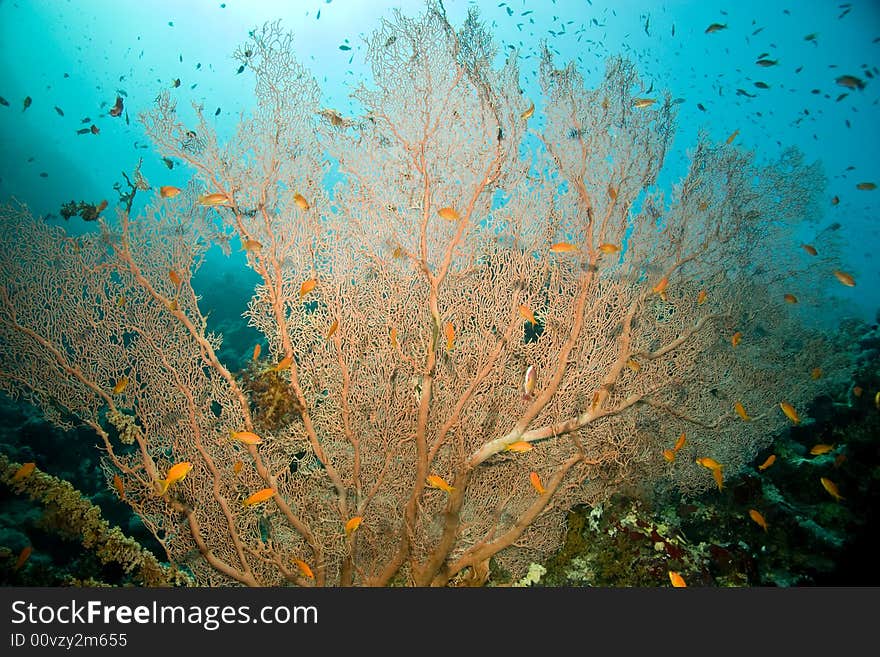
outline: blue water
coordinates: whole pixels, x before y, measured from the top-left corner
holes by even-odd
[[[861,191],[856,183],[880,180],[876,155],[880,141],[880,77],[876,65],[880,48],[880,2],[787,2],[740,0],[736,2],[601,0],[481,2],[445,1],[452,24],[459,24],[474,3],[493,30],[503,56],[512,46],[520,50],[523,89],[527,96],[540,99],[536,73],[540,46],[546,40],[559,63],[575,59],[589,84],[600,80],[606,56],[620,53],[635,60],[645,80],[679,98],[678,133],[659,186],[667,188],[686,173],[686,152],[702,128],[720,140],[739,129],[738,143],[771,160],[784,146],[798,145],[810,160],[821,159],[828,179],[824,216],[805,226],[803,239],[835,221],[841,223],[845,266],[859,282],[856,288],[833,287],[831,293],[850,299],[864,318],[872,319],[880,303],[880,269],[876,260],[880,190]],[[192,101],[204,105],[223,136],[228,136],[239,112],[251,110],[253,81],[247,72],[238,75],[231,53],[253,27],[277,18],[296,35],[296,54],[318,79],[327,106],[354,113],[348,93],[358,81],[370,79],[363,61],[366,35],[397,7],[410,15],[422,12],[422,2],[217,0],[155,0],[148,2],[97,0],[0,1],[0,95],[10,103],[0,109],[0,201],[15,198],[28,204],[37,215],[56,215],[63,201],[115,199],[112,186],[143,157],[143,174],[154,184],[184,185],[192,173],[181,167],[169,171],[145,138],[136,115],[148,109],[156,94],[181,79],[173,94],[183,109]],[[847,73],[867,82],[863,90],[846,89],[834,80]],[[118,94],[123,96],[126,118],[107,115]],[[778,64],[764,68],[754,62],[764,53]],[[88,228],[76,218],[68,226],[72,233]],[[100,134],[75,134],[93,123]],[[726,24],[726,29],[707,34],[710,23]],[[533,127],[543,125],[539,99]],[[227,266],[215,253],[209,265]],[[32,96],[33,104],[23,112],[24,97]]]

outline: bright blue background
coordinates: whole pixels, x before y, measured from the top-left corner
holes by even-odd
[[[686,172],[685,154],[702,126],[720,141],[739,128],[737,143],[772,158],[784,145],[797,144],[811,159],[822,159],[829,182],[823,217],[803,238],[838,220],[845,240],[844,268],[856,276],[857,288],[836,287],[833,292],[858,302],[866,320],[880,307],[880,268],[877,263],[879,191],[857,191],[858,181],[880,182],[877,156],[880,144],[880,74],[869,80],[865,68],[875,74],[880,46],[880,2],[673,1],[616,1],[472,2],[448,0],[445,5],[454,25],[460,25],[470,4],[477,4],[505,53],[508,44],[521,48],[525,94],[538,100],[534,126],[541,126],[541,103],[536,81],[537,53],[544,38],[557,53],[557,64],[576,58],[591,85],[602,75],[606,55],[623,54],[635,59],[646,81],[687,101],[680,105],[677,137],[662,180],[666,187]],[[191,172],[180,166],[169,172],[155,151],[136,147],[147,142],[135,117],[176,77],[182,80],[174,94],[184,108],[193,100],[204,103],[208,115],[220,106],[217,127],[226,134],[238,113],[252,107],[252,79],[247,72],[237,76],[231,54],[253,27],[278,17],[296,36],[297,55],[319,80],[327,106],[354,112],[347,95],[357,79],[366,78],[363,37],[397,6],[411,15],[423,11],[422,2],[228,0],[222,9],[220,0],[0,0],[0,93],[11,105],[0,109],[0,201],[13,197],[28,204],[36,214],[57,213],[63,201],[115,199],[111,186],[143,156],[143,171],[151,184],[185,184]],[[106,115],[120,88],[132,123]],[[854,74],[868,83],[864,91],[850,90],[835,84],[836,76]],[[75,135],[86,115],[101,129],[100,135]],[[765,69],[754,63],[763,52],[780,64]],[[709,35],[703,31],[711,22],[725,23],[729,28]],[[22,113],[22,100],[30,94],[34,105]],[[736,95],[737,87],[757,95],[754,99]],[[758,79],[772,86],[768,91],[753,87]],[[82,222],[74,218],[68,227],[82,230]],[[841,198],[836,208],[829,201],[834,194]],[[817,32],[815,43],[803,38]]]

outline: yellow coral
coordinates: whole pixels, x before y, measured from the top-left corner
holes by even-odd
[[[140,428],[136,423],[135,418],[120,411],[111,409],[107,414],[107,420],[119,431],[119,440],[124,444],[130,445],[134,443],[136,438],[140,432]]]
[[[148,550],[143,547],[135,540],[127,536],[116,526],[112,527],[103,519],[100,508],[94,505],[68,482],[36,469],[29,477],[13,483],[12,479],[20,464],[11,462],[6,455],[0,454],[0,480],[17,493],[23,493],[47,507],[47,520],[56,530],[65,535],[78,536],[85,547],[94,551],[103,563],[117,562],[123,567],[124,571],[145,586],[164,587],[189,583],[185,575],[176,569],[164,565]]]
[[[515,587],[529,587],[535,584],[539,583],[544,574],[546,574],[547,570],[544,566],[533,562],[529,567],[527,574],[521,579],[512,585]]]

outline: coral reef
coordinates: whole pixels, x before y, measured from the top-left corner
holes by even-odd
[[[178,98],[166,90],[140,118],[160,157],[196,172],[184,191],[155,195],[133,214],[134,193],[151,188],[139,173],[117,185],[121,208],[75,239],[14,203],[0,207],[0,390],[35,404],[56,427],[92,429],[79,443],[99,447],[103,485],[118,492],[169,558],[201,585],[481,585],[506,571],[515,581],[554,552],[565,530],[566,509],[590,507],[579,541],[605,547],[599,561],[582,557],[580,583],[613,582],[615,564],[630,563],[627,584],[655,583],[671,562],[691,579],[739,584],[752,580],[737,564],[715,573],[712,546],[736,555],[740,531],[765,539],[776,529],[783,502],[758,485],[782,468],[750,478],[754,461],[800,412],[807,426],[809,400],[833,396],[851,376],[850,335],[826,331],[800,308],[838,309],[815,275],[842,267],[832,238],[818,236],[811,267],[793,239],[820,215],[826,176],[797,149],[783,149],[773,161],[704,132],[690,150],[688,174],[666,194],[656,186],[674,137],[678,105],[667,90],[647,100],[634,95],[646,86],[631,60],[611,56],[597,85],[544,47],[539,66],[540,97],[524,98],[517,51],[495,66],[500,47],[474,7],[459,29],[449,23],[441,1],[432,0],[418,18],[398,12],[369,37],[366,56],[374,77],[352,93],[364,113],[349,120],[320,110],[321,86],[294,55],[294,37],[275,22],[254,30],[233,56],[254,76],[254,112],[241,114],[231,140],[199,106],[178,114]],[[63,504],[45,515],[45,522],[81,537],[102,559],[116,559],[141,582],[157,583],[172,578],[100,519],[81,497],[38,474],[25,480],[39,500],[57,489]],[[216,245],[229,254],[230,240],[239,242],[254,285],[245,312],[218,316],[217,332],[209,329],[198,272]],[[694,499],[712,489],[700,513],[729,533],[697,541],[681,513],[654,519],[656,500]],[[717,494],[703,461],[723,465],[727,488]],[[757,506],[769,515],[767,535],[748,516]],[[255,333],[268,362],[238,342]],[[235,290],[214,280],[215,309]],[[614,500],[642,486],[645,505]],[[782,300],[792,285],[800,292],[798,309]],[[686,432],[687,444],[670,459],[671,445]],[[99,579],[83,570],[77,580]]]
[[[880,502],[880,362],[878,326],[861,329],[859,365],[850,383],[836,397],[817,397],[807,411],[814,421],[783,430],[744,473],[725,482],[723,491],[711,490],[695,496],[665,494],[617,495],[604,504],[577,506],[568,513],[566,539],[557,553],[544,564],[547,570],[539,586],[669,586],[668,571],[680,572],[689,586],[738,586],[877,585],[880,581],[875,566],[875,545],[872,532]],[[834,481],[844,499],[836,501],[820,484],[822,476]],[[768,522],[766,531],[749,516],[753,508]],[[816,444],[834,447],[824,454],[810,454]],[[758,469],[772,453],[777,457],[771,467]]]
[[[187,583],[186,576],[180,571],[162,564],[150,551],[145,549],[135,540],[125,536],[119,527],[111,527],[103,517],[100,508],[92,504],[68,482],[36,469],[23,478],[20,473],[21,464],[12,462],[4,455],[0,453],[0,481],[10,487],[15,493],[24,494],[46,507],[41,524],[53,530],[63,537],[78,539],[84,547],[94,552],[102,564],[117,563],[133,583],[145,586],[173,586]],[[68,582],[83,586],[85,582],[97,582],[93,579],[83,580],[71,578]],[[10,566],[11,551],[5,563]],[[10,568],[14,572],[20,569]]]

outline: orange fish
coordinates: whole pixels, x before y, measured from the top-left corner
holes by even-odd
[[[822,485],[829,494],[838,502],[845,499],[839,493],[839,491],[835,483],[829,479],[825,477],[821,477],[820,481]]]
[[[599,245],[598,249],[603,253],[608,254],[618,253],[620,251],[620,247],[614,244],[608,243],[604,243]]]
[[[838,280],[845,286],[854,287],[856,284],[854,278],[849,274],[843,271],[835,270],[833,273]]]
[[[676,453],[678,451],[684,446],[686,439],[686,435],[683,431],[675,443],[673,449]]]
[[[627,360],[626,364],[632,371],[637,372],[641,371],[641,366],[639,362],[631,358]]]
[[[447,493],[452,493],[454,489],[451,485],[446,482],[441,476],[432,474],[427,477],[426,480],[427,483],[430,487],[442,490]]]
[[[758,466],[758,469],[762,471],[770,467],[774,464],[776,460],[776,455],[771,453],[767,458],[762,464]]]
[[[816,256],[818,252],[817,251],[812,245],[807,244],[803,244],[802,247],[808,254],[812,256]]]
[[[450,322],[446,322],[444,326],[444,332],[447,340],[446,345],[447,350],[450,351],[453,349],[454,344],[455,332],[453,324]]]
[[[303,195],[296,193],[293,198],[296,205],[303,210],[310,210],[310,205]]]
[[[731,134],[729,136],[726,140],[726,144],[731,144],[739,133],[739,129],[737,129]]]
[[[734,409],[741,418],[746,421],[750,421],[751,420],[750,416],[746,412],[743,406],[739,401],[734,404]]]
[[[253,351],[252,360],[255,361],[258,359],[261,352],[261,346],[258,342],[258,344],[256,344]]]
[[[655,99],[647,98],[633,98],[632,103],[633,107],[641,109],[649,106],[655,103],[656,101]]]
[[[397,330],[395,326],[390,329],[389,335],[392,348],[396,348],[398,343],[397,338]]]
[[[338,328],[338,320],[334,320],[329,329],[326,337],[328,340],[331,338]]]
[[[460,218],[460,216],[454,208],[450,207],[443,207],[438,210],[437,213],[440,217],[446,220],[453,221],[458,221]]]
[[[116,383],[113,388],[112,391],[113,394],[121,394],[126,388],[129,382],[128,377],[121,377]]]
[[[521,119],[526,120],[530,118],[534,115],[535,109],[534,102],[531,102],[529,107],[521,113]]]
[[[228,206],[232,204],[231,198],[227,195],[223,193],[213,193],[209,194],[203,194],[198,197],[198,202],[204,206]]]
[[[873,190],[877,188],[876,184],[872,182],[861,182],[856,184],[856,188],[860,190]]]
[[[653,292],[662,296],[663,296],[668,285],[668,277],[663,277],[652,289]]]
[[[519,313],[525,320],[529,321],[532,325],[537,325],[536,319],[533,313],[527,305],[521,304],[518,309]]]
[[[824,444],[819,443],[815,445],[811,448],[809,453],[812,455],[822,455],[832,451],[835,447],[834,445]]]
[[[861,397],[863,390],[860,386],[854,386],[852,390],[854,396],[857,397]]]
[[[672,586],[678,588],[687,587],[686,583],[682,576],[678,572],[672,571],[668,571],[668,573]]]
[[[696,463],[710,469],[719,469],[723,467],[720,463],[709,457],[701,457],[696,459]]]
[[[834,196],[831,200],[831,204],[836,206],[837,205],[839,204],[839,198],[838,196]]]
[[[124,484],[121,478],[118,474],[114,474],[113,481],[113,487],[117,492],[120,498],[124,499],[125,495]]]
[[[698,293],[697,300],[698,305],[702,305],[706,300],[707,298],[707,294],[705,290],[702,290]]]
[[[821,378],[823,373],[821,368],[819,367],[815,367],[811,372],[811,377],[813,380],[817,380]]]
[[[15,565],[13,570],[16,571],[23,567],[28,559],[32,552],[32,546],[28,545],[22,549],[18,557]]]
[[[96,212],[99,213],[103,211],[108,205],[108,201],[106,200],[102,200],[96,208]]]
[[[738,345],[741,341],[742,337],[742,334],[739,330],[732,335],[731,340],[733,347],[737,347]]]
[[[181,193],[181,191],[178,187],[172,186],[161,186],[159,189],[161,198],[171,198]]]
[[[262,248],[262,244],[258,241],[251,239],[246,239],[243,243],[243,249],[246,251],[260,251]]]
[[[754,509],[750,509],[749,514],[752,520],[761,527],[762,527],[766,533],[768,530],[768,526],[766,521],[761,513]]]
[[[615,202],[618,195],[617,189],[613,184],[609,183],[607,188],[608,194],[611,200]]]
[[[780,407],[784,413],[794,424],[800,424],[800,419],[796,411],[792,405],[785,401],[779,403]]]
[[[712,470],[713,477],[715,481],[719,491],[723,490],[723,478],[722,467],[714,468]]]
[[[294,563],[302,574],[306,577],[310,579],[314,579],[314,575],[313,572],[306,562],[300,559],[294,559]]]
[[[274,488],[269,487],[260,490],[252,494],[244,500],[243,505],[246,506],[250,506],[264,502],[273,497],[276,493]]]
[[[563,253],[578,252],[580,249],[576,245],[566,242],[558,242],[551,245],[550,251],[556,253]]]
[[[524,375],[522,389],[523,389],[523,393],[522,397],[524,401],[528,401],[532,399],[536,383],[536,372],[534,366],[529,365]]]
[[[236,460],[234,464],[233,465],[233,470],[234,474],[238,475],[241,471],[243,467],[243,462],[240,460]]]
[[[279,372],[288,369],[292,365],[293,360],[292,356],[285,356],[269,371]]]
[[[350,536],[361,525],[363,518],[362,516],[354,516],[346,522],[345,527],[345,532],[346,536]]]
[[[521,453],[530,451],[534,448],[529,442],[520,440],[512,443],[505,447],[505,451],[510,451],[516,453]]]
[[[178,288],[182,285],[182,281],[178,273],[174,269],[170,269],[168,275],[170,280],[175,287]]]
[[[667,462],[673,462],[675,458],[675,451],[667,448],[662,451],[662,455]]]
[[[257,445],[262,443],[262,439],[255,433],[248,431],[229,431],[232,438],[241,442],[247,445]]]
[[[28,462],[21,465],[16,471],[12,479],[12,483],[20,481],[30,476],[34,471],[36,467],[34,462]]]
[[[798,300],[796,296],[792,294],[788,293],[783,296],[785,301],[791,304],[797,304]]]
[[[310,278],[303,282],[301,286],[299,294],[301,299],[316,287],[317,281],[315,278]]]
[[[170,486],[171,485],[184,479],[193,466],[191,462],[185,461],[176,464],[171,467],[168,472],[165,479],[158,481],[159,487],[159,496],[164,495]]]
[[[535,490],[539,495],[543,495],[546,491],[542,484],[539,476],[537,472],[532,471],[529,476],[530,482]]]

